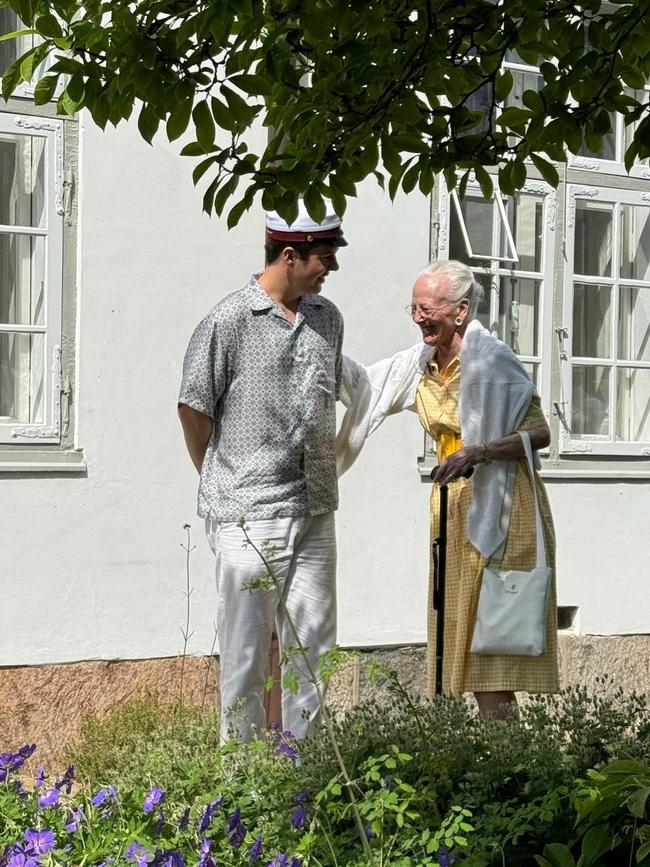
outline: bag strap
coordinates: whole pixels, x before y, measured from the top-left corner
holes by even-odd
[[[535,473],[529,433],[526,430],[518,432],[522,440],[530,471],[531,483],[535,506],[536,524],[536,568],[542,568],[546,567],[546,556],[541,516],[539,508]]]

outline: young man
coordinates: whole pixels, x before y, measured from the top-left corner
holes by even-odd
[[[290,653],[296,642],[275,589],[246,589],[265,572],[259,556],[246,542],[239,520],[244,519],[254,545],[271,545],[270,563],[295,626],[312,664],[336,642],[336,551],[334,513],[338,503],[335,449],[336,424],[335,405],[341,384],[343,323],[337,307],[319,295],[326,276],[337,269],[336,248],[346,245],[338,217],[332,214],[318,225],[301,209],[298,219],[290,226],[276,214],[267,215],[266,269],[252,277],[244,288],[223,299],[196,328],[186,353],[178,408],[188,451],[201,476],[197,512],[206,519],[207,533],[217,559],[217,626],[220,650],[221,730],[224,740],[233,726],[246,741],[264,730],[265,667],[274,624],[283,650],[288,652],[300,686],[296,695],[284,688],[282,698],[284,727],[300,738],[318,717],[318,700],[301,658]]]

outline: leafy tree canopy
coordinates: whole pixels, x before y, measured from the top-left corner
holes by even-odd
[[[449,185],[465,184],[471,170],[488,196],[493,178],[484,167],[497,166],[500,186],[506,194],[524,186],[528,157],[548,182],[558,184],[557,163],[586,143],[594,151],[611,128],[611,114],[618,111],[635,130],[625,164],[650,155],[650,121],[643,88],[650,75],[650,3],[547,0],[173,0],[2,0],[43,40],[4,72],[2,87],[5,99],[49,57],[51,64],[35,88],[39,105],[52,99],[60,75],[66,84],[58,100],[59,111],[70,114],[86,107],[98,125],[117,124],[136,111],[141,134],[149,143],[161,126],[171,142],[188,131],[192,139],[181,152],[199,159],[194,171],[195,184],[205,176],[204,209],[221,214],[229,203],[228,225],[234,225],[259,193],[263,206],[292,218],[300,193],[313,217],[322,218],[327,197],[341,214],[360,181],[371,174],[395,196],[397,190],[431,192],[436,174],[443,173]],[[505,58],[540,66],[540,88],[526,90],[519,105],[508,105],[514,75],[501,67]],[[253,153],[249,128],[261,122],[272,132],[264,152]]]

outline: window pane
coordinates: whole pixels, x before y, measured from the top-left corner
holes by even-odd
[[[523,278],[502,276],[500,283],[499,312],[500,336],[518,355],[538,355],[539,309],[540,281]]]
[[[606,160],[616,160],[616,137],[617,119],[615,113],[610,113],[611,131],[603,137],[600,149],[596,151],[592,151],[584,141],[578,153],[579,156],[588,156]]]
[[[22,334],[0,333],[0,420],[21,423],[43,423],[44,388],[44,334]]]
[[[2,133],[0,137],[0,224],[9,225],[30,226],[44,228],[45,224],[45,186],[46,154],[45,139],[37,136],[21,135],[13,135]]]
[[[574,272],[579,274],[599,276],[611,276],[612,270],[612,228],[613,206],[577,199],[576,204],[576,214],[574,258]]]
[[[620,290],[619,313],[618,358],[625,360],[650,361],[650,288],[643,288],[622,286]]]
[[[573,369],[572,392],[572,407],[571,428],[573,435],[582,436],[586,435],[609,437],[609,424],[610,368],[602,366],[583,366],[575,365]]]
[[[0,233],[0,324],[44,324],[45,248],[45,237]]]
[[[650,280],[650,208],[623,204],[621,208],[621,277],[645,280]]]
[[[518,269],[528,271],[541,271],[541,265],[543,226],[543,202],[537,197],[523,194],[514,198],[510,198],[505,201],[506,212],[519,259]],[[501,257],[507,257],[511,255],[510,248],[504,233],[502,231],[501,242]]]
[[[477,197],[466,196],[462,201],[458,199],[463,216],[470,244],[474,257],[489,258],[493,255],[493,215],[494,203]],[[455,223],[460,236],[460,230],[459,220]],[[461,235],[460,243],[465,246]],[[467,260],[467,250],[463,259]],[[454,232],[454,226],[452,222],[452,235]]]
[[[618,373],[617,408],[617,439],[634,442],[645,441],[650,441],[650,369],[631,369],[619,368]]]
[[[522,365],[529,376],[539,391],[540,380],[539,382],[539,373],[540,365],[537,363],[524,362]]]
[[[574,284],[573,313],[573,355],[579,357],[588,357],[609,358],[611,349],[611,287],[602,285],[580,284]]]
[[[475,279],[482,285],[484,292],[483,299],[477,310],[476,317],[487,330],[492,330],[491,313],[491,301],[493,278],[491,274],[478,273],[474,273]]]
[[[525,71],[519,71],[512,69],[511,73],[513,77],[513,86],[509,94],[504,101],[504,107],[514,106],[519,107],[525,107],[522,98],[525,91],[530,90],[538,92],[543,85],[543,79],[540,73]]]

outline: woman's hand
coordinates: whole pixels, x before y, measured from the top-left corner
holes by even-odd
[[[482,445],[467,445],[455,452],[442,462],[436,469],[432,477],[434,482],[441,485],[446,485],[455,480],[462,477],[468,477],[472,473],[474,467],[483,460],[484,451]]]

